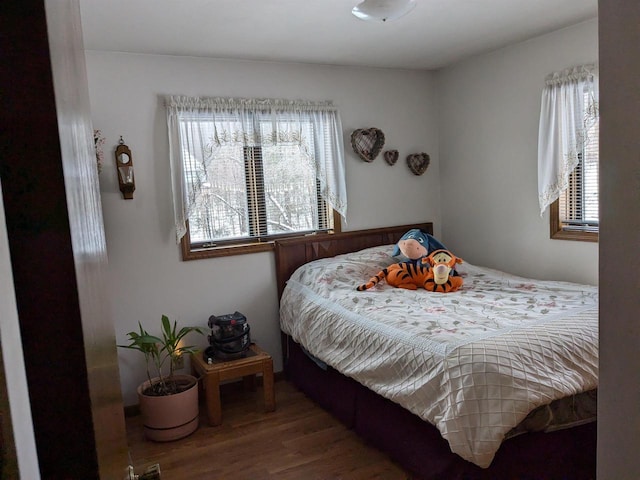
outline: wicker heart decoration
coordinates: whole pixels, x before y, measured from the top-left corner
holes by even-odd
[[[398,150],[389,150],[384,152],[384,158],[387,163],[392,166],[397,162],[399,155]]]
[[[363,160],[367,162],[372,162],[378,155],[381,151],[384,145],[385,139],[384,133],[380,130],[376,128],[370,128],[366,129],[358,129],[353,132],[351,136],[351,143],[355,153]]]
[[[428,167],[430,162],[430,158],[428,154],[423,152],[421,153],[411,154],[407,156],[407,163],[411,171],[416,175],[422,175],[426,171]]]

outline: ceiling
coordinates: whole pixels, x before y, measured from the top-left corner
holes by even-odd
[[[417,0],[417,7],[407,15],[393,22],[371,23],[357,18],[350,13],[356,0],[80,0],[85,49],[152,54],[182,55],[253,60],[418,69],[435,69],[455,63],[467,57],[486,52],[597,17],[597,0]]]

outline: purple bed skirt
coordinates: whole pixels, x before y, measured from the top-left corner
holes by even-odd
[[[331,368],[323,369],[307,356],[301,348],[287,336],[283,336],[285,358],[284,367],[287,378],[309,397],[372,445],[387,453],[394,461],[413,474],[416,480],[590,480],[596,479],[596,422],[550,433],[527,433],[505,441],[488,469],[482,469],[451,452],[447,443],[436,428],[395,403],[384,398]]]

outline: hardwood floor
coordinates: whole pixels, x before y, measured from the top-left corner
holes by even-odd
[[[368,480],[372,479],[395,480],[409,479],[410,475],[390,460],[385,454],[367,445],[356,435],[329,414],[316,405],[287,381],[276,381],[276,412],[264,413],[262,391],[243,391],[241,383],[225,385],[221,392],[223,420],[222,426],[210,427],[207,421],[204,405],[200,408],[200,427],[191,436],[173,442],[157,443],[144,440],[140,415],[126,418],[131,460],[138,475],[153,464],[159,463],[163,480],[199,479],[228,480],[250,480],[274,479],[283,480]]]

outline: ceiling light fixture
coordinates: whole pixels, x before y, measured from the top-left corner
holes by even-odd
[[[395,20],[410,12],[416,5],[416,0],[364,0],[352,9],[352,14],[361,19],[367,21],[385,22]]]

